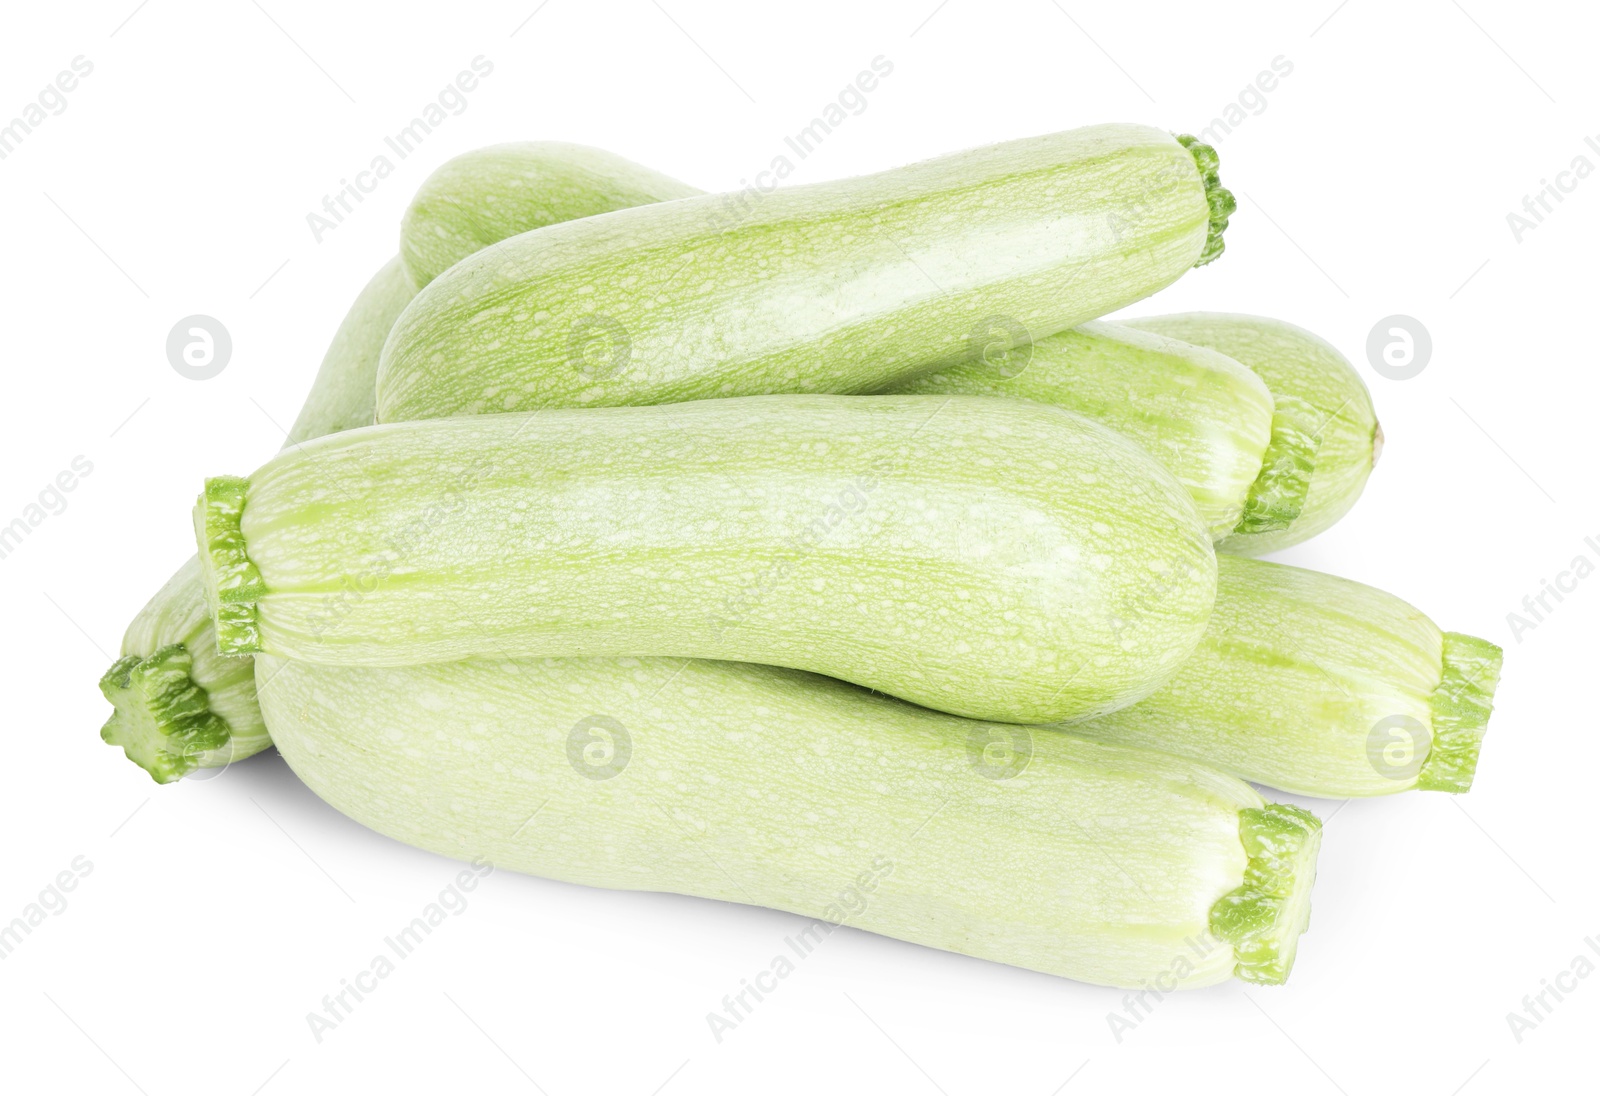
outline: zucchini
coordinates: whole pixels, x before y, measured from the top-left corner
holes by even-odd
[[[531,229],[639,205],[699,195],[700,190],[604,150],[560,142],[523,142],[495,145],[461,154],[435,170],[424,182],[403,215],[400,252],[414,285],[424,288],[448,267],[476,252]]]
[[[293,446],[326,434],[373,424],[379,354],[397,317],[431,275],[461,257],[475,241],[498,242],[497,232],[518,233],[571,216],[583,216],[697,191],[603,151],[553,141],[489,147],[454,159],[431,175],[408,211],[402,233],[402,254],[384,265],[361,291],[335,334],[285,445]],[[101,679],[100,687],[115,709],[100,734],[164,783],[195,769],[218,767],[263,750],[270,742],[253,698],[253,670],[249,658],[218,658],[198,562],[191,559],[146,605],[125,632],[119,658]]]
[[[304,405],[288,435],[286,446],[292,446],[328,434],[375,423],[375,386],[380,352],[393,324],[417,292],[400,258],[388,261],[361,291],[337,330],[325,354]]]
[[[1125,320],[1126,325],[1213,349],[1246,365],[1264,380],[1282,407],[1291,398],[1315,412],[1301,427],[1318,438],[1314,468],[1297,517],[1286,527],[1242,531],[1219,542],[1218,550],[1252,556],[1274,551],[1302,542],[1330,527],[1355,504],[1381,451],[1383,437],[1367,387],[1345,357],[1320,337],[1286,322],[1259,316],[1216,313],[1190,313]]]
[[[100,689],[114,709],[101,731],[103,741],[118,746],[158,782],[168,783],[198,768],[219,768],[272,745],[254,697],[254,672],[249,658],[220,656],[198,559],[192,556],[141,610],[125,631],[119,657],[100,680]],[[416,293],[398,256],[386,263],[361,291],[332,339],[301,411],[285,444],[291,448],[322,435],[373,423],[374,383],[381,347],[396,317]]]
[[[662,654],[757,662],[821,672],[956,714],[1018,722],[1056,722],[1106,712],[1146,696],[1179,666],[1202,634],[1215,592],[1215,556],[1186,491],[1137,445],[1085,418],[1034,403],[980,397],[775,395],[679,404],[437,419],[344,432],[281,454],[250,477],[209,479],[195,513],[204,574],[224,654],[268,653],[334,664],[392,665],[493,656]]]
[[[1321,826],[1315,817],[1294,807],[1266,803],[1249,785],[1193,762],[1147,751],[1094,743],[1056,731],[970,721],[894,701],[833,680],[765,666],[664,658],[467,661],[393,668],[330,667],[263,656],[257,659],[261,701],[281,755],[314,792],[351,818],[390,837],[443,855],[585,885],[680,893],[787,910],[814,920],[795,937],[811,944],[841,923],[917,943],[1099,984],[1170,989],[1224,981],[1282,982],[1307,920]]]
[[[1501,648],[1483,639],[1441,630],[1423,613],[1396,597],[1360,583],[1281,564],[1224,556],[1218,560],[1218,592],[1212,620],[1198,647],[1174,677],[1143,703],[1073,727],[1073,732],[1107,742],[1152,747],[1194,758],[1240,777],[1299,794],[1340,798],[1391,794],[1412,788],[1460,793],[1470,789],[1500,672]]]
[[[776,392],[861,393],[966,357],[969,338],[986,316],[1002,316],[1039,336],[1063,330],[1144,298],[1219,253],[1233,199],[1216,178],[1216,155],[1208,146],[1142,126],[1110,125],[993,145],[865,177],[776,190],[730,228],[720,196],[691,197],[526,232],[459,262],[429,284],[402,314],[384,350],[378,381],[379,422],[552,407],[663,403]]]
[[[908,393],[992,395],[1034,400],[1088,415],[1141,445],[1184,484],[1214,538],[1228,537],[1239,529],[1282,528],[1294,521],[1306,490],[1317,444],[1314,434],[1297,429],[1284,413],[1297,405],[1289,400],[1275,418],[1274,395],[1256,374],[1222,353],[1116,324],[1093,322],[1035,341],[998,324],[969,361],[899,383],[887,390]]]

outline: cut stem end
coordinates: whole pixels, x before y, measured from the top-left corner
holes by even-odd
[[[182,644],[172,644],[143,659],[136,655],[125,656],[114,663],[100,681],[101,691],[114,706],[114,713],[100,731],[103,741],[122,748],[127,758],[145,770],[157,783],[171,783],[197,768],[214,763],[210,755],[230,745],[231,725],[210,708],[208,693],[191,678],[192,656]]]
[[[1225,246],[1223,237],[1231,215],[1238,208],[1234,195],[1221,184],[1218,172],[1219,158],[1214,148],[1190,135],[1175,135],[1177,141],[1190,151],[1202,179],[1209,212],[1208,233],[1204,248],[1193,266],[1203,266],[1213,261],[1223,253]]]
[[[195,508],[194,523],[208,601],[214,620],[219,652],[226,655],[254,654],[262,650],[256,601],[268,591],[263,578],[247,553],[241,523],[249,482],[241,477],[217,477],[209,478]]]
[[[1299,938],[1307,926],[1322,822],[1309,812],[1286,804],[1268,804],[1259,808],[1246,808],[1240,812],[1240,838],[1248,859],[1242,885],[1214,903],[1209,916],[1211,933],[1232,946],[1236,959],[1235,975],[1243,981],[1262,984],[1282,984],[1293,966]]]
[[[1503,656],[1502,649],[1489,641],[1459,633],[1444,633],[1442,680],[1431,696],[1433,739],[1431,749],[1418,774],[1417,788],[1461,794],[1470,789],[1493,706],[1493,697],[1499,681]]]
[[[1270,440],[1263,457],[1260,473],[1249,490],[1240,520],[1233,531],[1233,535],[1248,535],[1286,529],[1298,518],[1308,494],[1315,466],[1315,458],[1322,441],[1318,428],[1321,417],[1313,405],[1296,397],[1275,395]]]

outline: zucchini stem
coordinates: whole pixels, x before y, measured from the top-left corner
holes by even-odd
[[[1321,821],[1313,814],[1288,804],[1272,803],[1240,811],[1240,838],[1248,858],[1243,883],[1212,906],[1209,917],[1211,933],[1232,946],[1236,960],[1235,976],[1242,980],[1263,985],[1284,983],[1294,962],[1299,937],[1307,928],[1316,860],[1321,838]]]
[[[241,477],[209,477],[196,506],[194,518],[208,601],[214,616],[219,651],[225,655],[253,654],[262,650],[256,600],[266,593],[266,585],[255,563],[247,555],[241,521],[249,480]]]
[[[211,709],[207,692],[191,678],[192,656],[180,642],[163,647],[144,659],[132,654],[117,660],[100,680],[100,690],[114,706],[113,714],[100,731],[103,741],[122,748],[128,758],[147,772],[156,782],[164,784],[175,781],[209,760],[205,755],[228,746],[232,731],[227,721]]]
[[[1205,196],[1210,213],[1207,240],[1201,255],[1193,265],[1197,267],[1210,263],[1222,254],[1225,248],[1224,235],[1231,215],[1237,208],[1235,197],[1221,182],[1218,174],[1219,158],[1214,148],[1191,135],[1175,135],[1179,143],[1189,150],[1201,175],[1205,190]]]
[[[1470,790],[1483,739],[1493,707],[1492,700],[1500,677],[1503,650],[1492,642],[1461,633],[1445,632],[1443,638],[1443,669],[1441,681],[1431,697],[1433,744],[1418,773],[1417,788],[1460,794]]]
[[[1310,403],[1293,396],[1275,395],[1270,440],[1262,459],[1260,472],[1248,492],[1241,517],[1233,531],[1234,535],[1253,534],[1286,529],[1298,518],[1309,491],[1321,438],[1318,427],[1322,416]]]

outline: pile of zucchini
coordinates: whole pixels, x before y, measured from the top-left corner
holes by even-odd
[[[101,734],[161,783],[275,747],[322,798],[372,829],[449,856],[597,886],[679,892],[755,904],[1086,981],[1121,986],[1284,981],[1307,922],[1321,823],[1304,809],[1266,802],[1246,781],[1327,798],[1469,788],[1499,673],[1499,648],[1440,628],[1401,599],[1351,581],[1251,558],[1304,540],[1336,522],[1360,495],[1383,439],[1365,386],[1338,351],[1299,327],[1250,315],[1192,314],[1100,322],[1220,255],[1233,202],[1206,144],[1140,126],[1107,125],[995,145],[865,177],[778,190],[740,207],[602,151],[555,143],[501,145],[458,157],[429,178],[404,217],[399,252],[362,291],[335,337],[285,449],[249,476],[207,479],[194,516],[198,550],[136,617],[100,687],[116,709]],[[864,877],[873,884],[846,916],[836,898]]]

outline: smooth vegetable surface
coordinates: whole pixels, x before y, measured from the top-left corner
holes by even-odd
[[[1279,431],[1286,453],[1268,458],[1274,435],[1274,396],[1256,374],[1221,353],[1116,324],[1093,322],[1035,341],[998,324],[969,362],[912,378],[889,390],[910,393],[991,395],[1030,399],[1084,414],[1140,444],[1184,483],[1214,538],[1228,536],[1244,522],[1254,529],[1273,522],[1285,527],[1297,515],[1315,453],[1315,440]]]
[[[1219,543],[1218,550],[1254,556],[1299,543],[1330,527],[1355,504],[1381,451],[1382,435],[1367,387],[1345,357],[1323,339],[1291,324],[1265,317],[1219,313],[1186,313],[1126,320],[1126,325],[1207,347],[1240,361],[1261,377],[1282,405],[1287,397],[1302,401],[1316,412],[1303,427],[1319,438],[1310,485],[1297,517],[1288,527],[1241,532]]]
[[[431,282],[403,314],[384,350],[378,389],[379,421],[549,407],[661,403],[774,392],[865,393],[932,367],[960,362],[988,317],[1003,317],[1042,337],[1144,298],[1217,253],[1233,200],[1217,179],[1214,151],[1147,127],[1114,124],[994,145],[864,177],[781,189],[765,196],[732,225],[718,195],[645,206],[522,234],[463,260]]]
[[[703,191],[604,150],[561,142],[516,142],[473,150],[447,161],[425,180],[403,216],[400,253],[416,287],[424,287],[455,262],[516,235],[540,227],[635,206],[699,195]]]
[[[1207,634],[1177,674],[1145,702],[1074,727],[1074,733],[1112,742],[1156,748],[1188,756],[1246,779],[1301,794],[1331,797],[1386,795],[1413,788],[1463,793],[1470,789],[1500,672],[1501,652],[1495,644],[1467,635],[1443,632],[1417,608],[1375,588],[1325,574],[1268,562],[1219,556],[1217,600]]]
[[[796,936],[814,942],[840,923],[936,947],[1087,981],[1120,986],[1201,986],[1226,979],[1283,982],[1307,920],[1321,823],[1303,810],[1265,803],[1248,785],[1192,762],[1152,752],[1091,743],[1053,730],[969,721],[894,701],[833,680],[770,667],[676,659],[572,659],[471,661],[395,668],[331,667],[259,657],[262,703],[282,756],[317,794],[360,823],[402,841],[452,857],[594,886],[676,892],[788,910],[820,921]]]
[[[652,407],[564,410],[395,424],[331,436],[275,458],[251,477],[208,480],[195,521],[223,652],[269,652],[326,663],[390,665],[489,656],[670,654],[757,662],[818,671],[953,713],[1027,723],[1079,718],[1134,702],[1171,674],[1201,636],[1214,597],[1215,557],[1183,486],[1133,443],[1085,418],[1039,404],[982,397],[781,395]]]

